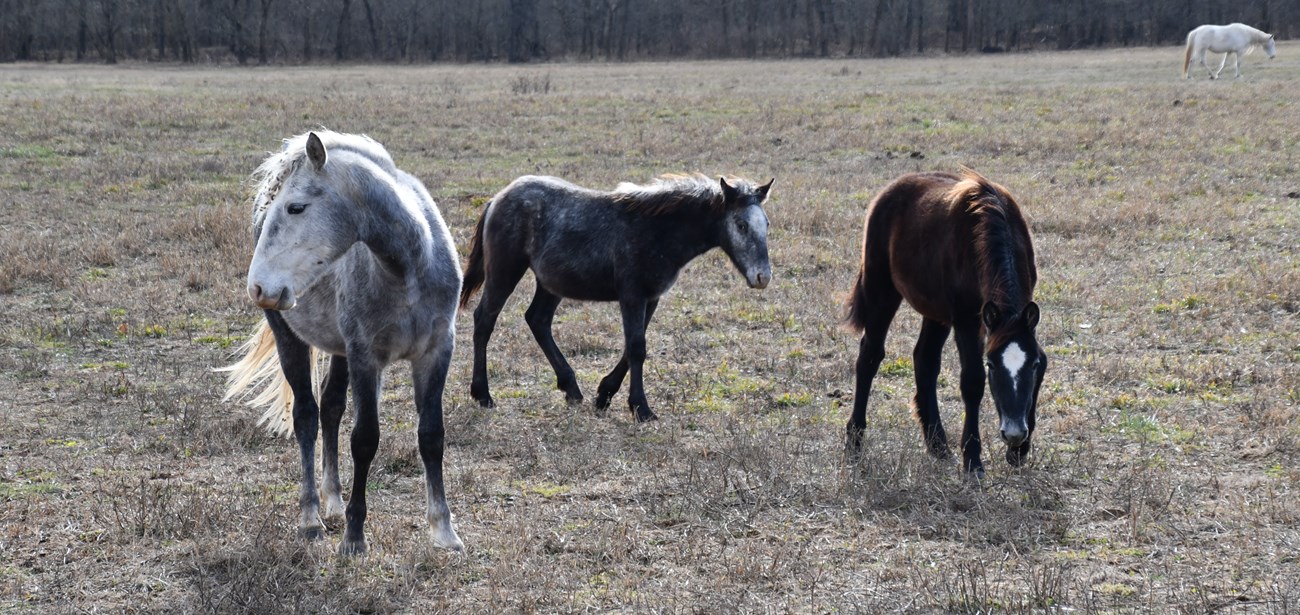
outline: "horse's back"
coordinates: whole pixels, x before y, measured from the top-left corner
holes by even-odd
[[[1017,260],[1027,262],[1029,279],[1035,278],[1028,228],[1014,200],[1004,189],[976,175],[961,176],[944,172],[904,174],[883,190],[869,206],[864,227],[862,271],[859,282],[868,293],[889,287],[926,318],[951,324],[955,317],[954,306],[967,301],[978,301],[978,288],[976,231],[983,215],[972,201],[990,194],[996,196],[1001,220],[1005,220],[1006,231],[1016,245],[1026,246],[1026,251],[1017,255]],[[962,193],[959,183],[975,180],[976,185]]]
[[[928,172],[903,175],[892,182],[875,197],[868,207],[864,227],[864,257],[889,258],[894,248],[903,247],[895,242],[943,230],[943,217],[941,209],[946,210],[945,194],[961,179],[956,175],[944,172]]]

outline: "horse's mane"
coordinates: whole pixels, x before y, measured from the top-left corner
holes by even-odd
[[[1029,288],[1023,288],[1021,271],[1033,263],[1017,263],[1019,248],[1014,227],[1027,228],[1014,197],[1002,186],[989,180],[973,170],[963,168],[960,179],[945,195],[946,201],[962,208],[976,220],[973,229],[976,259],[979,270],[980,285],[985,301],[991,302],[1008,317],[1015,317],[1031,299],[1033,276],[1028,276]],[[1031,261],[1033,252],[1028,252]]]
[[[279,152],[271,153],[252,174],[251,180],[255,185],[252,207],[252,222],[255,235],[260,234],[260,226],[266,210],[282,189],[285,181],[307,160],[306,145],[309,133],[304,133],[285,139]],[[315,132],[327,150],[342,150],[351,151],[366,157],[390,174],[396,174],[396,166],[389,154],[383,146],[366,135],[339,133],[322,129]]]
[[[639,185],[628,182],[620,183],[611,194],[615,203],[624,207],[626,211],[652,216],[671,214],[690,206],[703,207],[712,215],[721,215],[725,209],[725,199],[719,182],[700,173],[684,174],[667,174],[657,177],[650,184]],[[728,178],[728,183],[739,190],[754,191],[751,182],[738,178]]]

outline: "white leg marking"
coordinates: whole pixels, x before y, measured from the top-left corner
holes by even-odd
[[[1024,365],[1026,360],[1026,354],[1016,342],[1012,342],[1005,349],[1002,356],[1003,365],[1011,379],[1014,391],[1017,387],[1017,377],[1020,370]]]

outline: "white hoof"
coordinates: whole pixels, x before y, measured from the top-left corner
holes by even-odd
[[[431,538],[436,547],[460,553],[464,553],[464,544],[455,531],[450,513],[445,518],[437,518],[433,515],[427,515],[426,519],[430,523]]]
[[[431,527],[431,534],[433,543],[437,547],[459,553],[463,553],[465,550],[464,544],[453,529],[449,525],[444,528]]]
[[[346,508],[343,500],[339,494],[322,494],[323,512],[323,519],[330,522],[342,522],[345,518],[345,512]]]

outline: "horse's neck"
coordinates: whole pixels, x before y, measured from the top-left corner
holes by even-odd
[[[665,216],[650,218],[650,234],[656,236],[645,245],[655,246],[654,250],[673,261],[679,270],[695,258],[719,245],[717,227],[720,222],[701,208],[697,210],[685,210]]]
[[[1017,247],[1009,220],[992,218],[981,222],[978,253],[978,260],[980,264],[980,289],[985,301],[991,302],[1002,308],[1018,309],[1026,300],[1030,289],[1024,286],[1021,273],[1031,263],[1021,262],[1023,258]]]
[[[1267,39],[1268,34],[1253,27],[1243,24],[1238,24],[1230,29],[1242,36],[1247,44],[1253,45],[1261,43]]]
[[[429,268],[433,258],[432,230],[427,220],[416,215],[399,201],[400,194],[392,194],[390,198],[374,198],[367,208],[362,210],[361,218],[358,222],[359,239],[386,268],[398,275],[407,276],[419,273]]]

